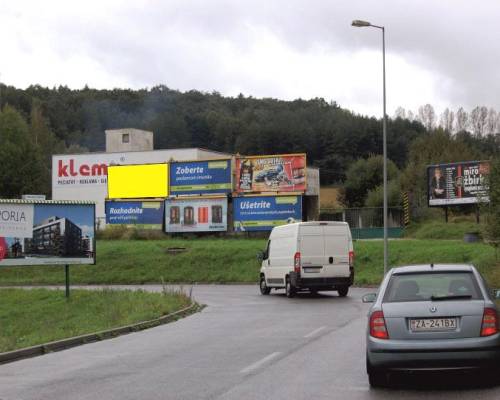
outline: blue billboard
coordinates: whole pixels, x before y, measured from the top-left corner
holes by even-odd
[[[170,164],[170,195],[176,195],[199,194],[223,194],[230,193],[232,189],[231,160],[226,160],[201,161],[191,162],[174,162]]]
[[[233,198],[233,221],[235,231],[264,231],[271,230],[273,227],[290,223],[302,221],[302,196],[293,195],[295,196],[273,196],[239,197]]]
[[[107,224],[114,224],[137,225],[140,227],[161,229],[163,225],[164,211],[164,201],[106,201],[105,205],[106,221]]]

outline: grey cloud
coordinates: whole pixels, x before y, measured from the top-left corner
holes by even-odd
[[[113,15],[100,14],[98,9],[70,20],[54,18],[50,29],[56,49],[64,55],[84,53],[97,60],[112,74],[124,75],[135,87],[160,83],[184,89],[222,90],[240,85],[246,87],[249,95],[259,83],[251,77],[245,82],[230,82],[230,79],[241,79],[235,71],[223,71],[220,66],[220,61],[212,56],[210,49],[197,46],[197,41],[207,40],[211,43],[225,43],[242,55],[253,45],[251,28],[263,28],[272,32],[291,48],[302,53],[320,45],[333,52],[351,53],[363,49],[380,49],[380,34],[350,27],[352,19],[364,19],[387,27],[387,52],[403,56],[407,61],[444,78],[438,84],[442,102],[448,102],[452,108],[464,104],[468,109],[478,104],[485,104],[500,108],[500,101],[496,95],[500,87],[499,54],[494,43],[500,32],[498,21],[500,3],[493,1],[480,2],[443,0],[437,1],[366,0],[336,1],[329,0],[247,1],[224,0],[190,1],[173,0],[168,2],[148,1],[118,4]],[[272,84],[272,77],[268,77],[263,84]],[[178,42],[179,35],[184,41]]]

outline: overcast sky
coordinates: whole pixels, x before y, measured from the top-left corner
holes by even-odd
[[[363,19],[386,27],[387,101],[389,116],[399,105],[415,111],[421,104],[430,103],[440,112],[446,107],[470,109],[477,105],[491,106],[500,110],[500,48],[497,41],[500,36],[500,2],[493,0],[474,2],[470,0],[308,0],[259,0],[249,1],[227,0],[137,0],[129,1],[107,0],[24,1],[0,0],[0,82],[24,88],[32,84],[48,86],[63,85],[78,89],[86,85],[98,88],[142,88],[163,84],[173,89],[185,90],[217,91],[223,94],[286,99],[322,97],[361,114],[381,116],[382,84],[381,31],[373,28],[355,28],[350,26],[353,19]]]

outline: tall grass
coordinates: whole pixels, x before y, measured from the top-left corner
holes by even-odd
[[[70,300],[66,299],[62,291],[42,289],[25,290],[21,289],[0,289],[0,301],[2,305],[0,309],[0,352],[21,348],[65,338],[99,331],[152,319],[174,312],[189,305],[191,300],[182,293],[151,293],[143,291],[123,291],[105,289],[96,291],[78,290],[72,290]]]

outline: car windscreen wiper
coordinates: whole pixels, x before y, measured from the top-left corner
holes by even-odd
[[[456,295],[438,296],[432,295],[431,298],[432,301],[454,300],[467,299],[471,299],[472,297],[472,295]]]

